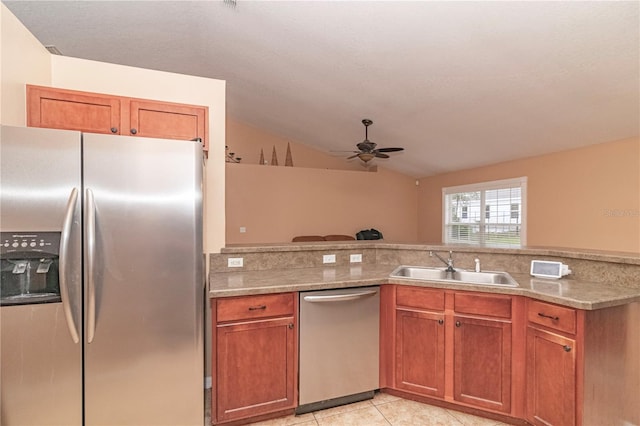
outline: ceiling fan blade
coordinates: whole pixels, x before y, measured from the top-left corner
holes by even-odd
[[[375,152],[375,157],[380,158],[390,158],[390,156],[389,155],[378,152]]]
[[[348,159],[352,159],[358,157],[358,155],[360,155],[359,153],[348,157],[346,158]]]
[[[403,151],[404,149],[405,148],[401,148],[397,147],[398,148],[382,148],[375,150],[378,152],[394,152]]]

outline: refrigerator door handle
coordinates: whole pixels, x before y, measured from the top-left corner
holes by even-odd
[[[64,314],[71,337],[74,343],[79,343],[79,337],[71,307],[71,302],[69,297],[68,270],[70,263],[68,259],[69,243],[73,219],[78,196],[78,188],[74,187],[71,192],[66,207],[62,226],[59,251],[59,261],[60,265],[59,272],[59,281],[62,305]]]
[[[92,343],[95,332],[95,255],[96,245],[96,225],[94,196],[92,190],[87,187],[85,200],[86,200],[85,210],[86,214],[86,249],[87,263],[86,262],[87,271],[87,343]]]

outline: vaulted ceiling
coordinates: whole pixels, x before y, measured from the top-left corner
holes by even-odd
[[[420,177],[640,135],[640,1],[597,2],[495,2],[241,1],[3,1],[6,5],[44,45],[55,45],[64,55],[133,66],[227,80],[227,113],[236,119],[326,152],[353,149],[364,137],[363,117],[374,120],[368,137],[380,147],[401,146],[406,151],[392,154],[390,159],[375,159],[378,165]]]

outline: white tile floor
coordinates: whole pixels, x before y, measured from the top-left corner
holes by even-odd
[[[459,412],[408,400],[382,393],[377,393],[374,399],[296,416],[292,415],[287,417],[252,423],[255,426],[289,426],[293,425],[306,426],[375,426],[379,425],[390,426],[416,426],[420,425],[431,426],[501,426],[506,424],[494,420],[490,420]]]

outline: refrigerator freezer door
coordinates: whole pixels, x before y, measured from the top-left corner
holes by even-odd
[[[87,425],[200,425],[204,424],[203,347],[203,304],[204,300],[201,197],[202,156],[200,145],[192,142],[91,134],[84,134],[85,243],[85,260],[91,260],[92,277],[85,277],[87,294],[94,304],[85,324],[85,419]],[[87,193],[94,199],[87,203]]]
[[[81,320],[81,253],[80,202],[71,206],[69,222],[65,267],[67,290],[65,303],[50,303],[39,305],[0,306],[0,412],[0,425],[82,425],[82,344],[74,343],[67,320],[72,321],[80,328]],[[70,131],[2,126],[0,136],[0,231],[27,234],[31,232],[61,232],[72,188],[80,188],[80,133]]]

